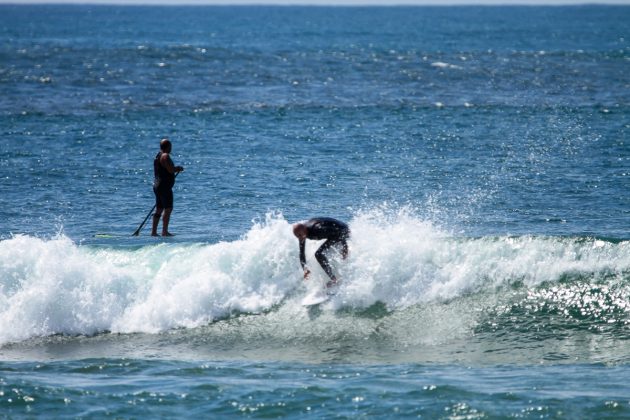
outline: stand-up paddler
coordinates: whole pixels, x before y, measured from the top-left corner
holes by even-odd
[[[156,210],[153,216],[151,236],[157,236],[157,229],[160,218],[162,215],[162,236],[173,236],[168,229],[171,214],[173,207],[173,193],[172,189],[175,182],[175,174],[184,170],[183,166],[175,166],[170,156],[172,149],[172,143],[167,139],[162,139],[160,143],[160,150],[154,160],[154,181],[153,188],[156,199]]]

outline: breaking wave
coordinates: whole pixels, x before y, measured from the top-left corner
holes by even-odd
[[[302,296],[325,283],[325,275],[313,261],[317,243],[307,242],[307,258],[314,272],[308,282],[302,281],[297,242],[292,235],[289,222],[278,214],[269,214],[236,241],[213,243],[158,243],[133,249],[117,246],[77,244],[63,235],[48,239],[20,235],[0,241],[0,345],[53,335],[91,335],[105,332],[128,333],[136,332],[155,333],[177,328],[197,328],[244,314],[287,313],[278,320],[285,335],[308,309],[300,305]],[[337,294],[320,308],[332,317],[368,311],[392,314],[392,321],[410,325],[425,321],[415,318],[426,307],[440,308],[433,320],[446,317],[440,335],[468,317],[465,329],[480,333],[494,333],[534,316],[543,314],[568,328],[575,322],[588,322],[588,327],[596,330],[611,324],[627,327],[630,310],[630,241],[577,237],[456,237],[405,211],[392,214],[375,210],[358,214],[349,222],[352,231],[349,260],[334,263],[342,282]],[[345,329],[351,326],[333,322],[327,327]],[[476,306],[466,303],[472,297],[484,303]]]

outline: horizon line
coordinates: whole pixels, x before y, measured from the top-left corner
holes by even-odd
[[[382,7],[393,6],[552,6],[577,6],[600,5],[630,6],[630,0],[445,0],[396,0],[392,1],[382,0],[230,0],[185,0],[181,1],[173,0],[0,0],[0,5],[12,5],[16,6],[29,5],[78,5],[147,6],[360,6],[377,6]]]

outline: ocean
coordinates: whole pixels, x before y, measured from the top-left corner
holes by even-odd
[[[365,7],[1,5],[0,14],[0,418],[276,417],[355,418],[630,418],[630,6],[511,6]],[[327,278],[313,258],[319,242],[307,240],[306,257],[313,274],[304,282],[292,223],[318,216],[336,217],[350,225],[349,258],[332,262],[341,282],[336,294],[322,304],[305,308],[301,299],[322,287]],[[172,139],[174,163],[186,167],[176,180],[170,238],[151,237],[149,225],[132,237],[153,206],[153,160],[163,136]]]

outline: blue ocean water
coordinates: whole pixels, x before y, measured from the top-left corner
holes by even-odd
[[[288,417],[422,416],[430,418],[538,417],[557,418],[630,418],[630,234],[630,117],[630,6],[497,7],[217,7],[5,6],[0,8],[0,417],[156,417],[205,416]],[[301,298],[326,282],[325,274],[314,265],[315,242],[306,245],[313,276],[303,283],[292,223],[319,215],[345,219],[352,229],[349,260],[334,262],[342,282],[337,294],[324,304],[306,309]],[[131,236],[153,206],[152,161],[164,136],[172,139],[174,162],[187,168],[177,179],[170,239],[152,238],[146,226],[139,237]]]

